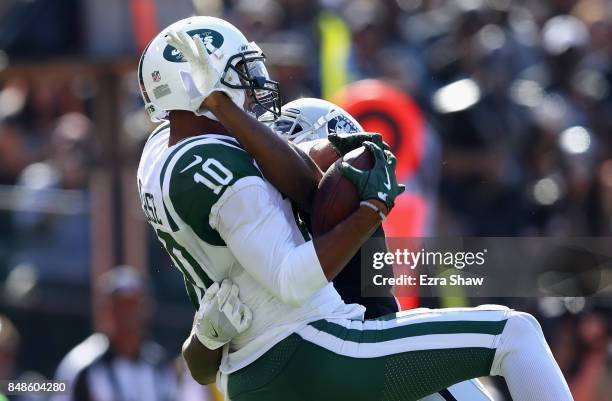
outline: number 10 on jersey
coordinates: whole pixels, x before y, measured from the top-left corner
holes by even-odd
[[[213,158],[209,158],[201,166],[203,174],[198,172],[194,173],[193,178],[196,183],[202,184],[209,188],[217,195],[221,192],[222,188],[230,183],[233,178],[233,173],[217,160]]]

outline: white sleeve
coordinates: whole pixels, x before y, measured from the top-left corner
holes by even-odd
[[[211,226],[217,230],[233,254],[248,273],[273,294],[285,303],[296,305],[301,305],[322,288],[328,284],[315,251],[312,241],[304,242],[297,239],[295,229],[287,219],[277,200],[273,199],[273,195],[262,180],[250,178],[248,183],[239,181],[231,187],[214,208],[216,213],[211,215]]]

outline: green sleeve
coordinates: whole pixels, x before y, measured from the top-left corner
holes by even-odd
[[[169,197],[174,209],[181,219],[192,228],[199,238],[212,245],[221,246],[225,245],[218,232],[210,227],[209,220],[211,209],[228,188],[242,178],[253,176],[262,177],[251,156],[242,149],[219,143],[205,143],[191,147],[180,155],[172,170],[169,186]]]

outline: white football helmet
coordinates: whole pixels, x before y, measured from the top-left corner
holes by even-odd
[[[141,56],[138,68],[138,77],[142,96],[149,116],[155,122],[165,119],[171,110],[191,110],[189,92],[196,90],[190,73],[192,68],[179,51],[167,43],[166,36],[169,30],[182,31],[192,36],[199,35],[207,48],[213,66],[219,75],[220,83],[230,88],[228,95],[239,107],[244,108],[246,94],[252,95],[253,105],[261,109],[251,111],[268,112],[276,116],[280,115],[280,97],[278,83],[270,79],[264,63],[265,57],[259,47],[253,42],[248,42],[244,35],[233,25],[219,18],[204,16],[195,16],[178,21],[163,29],[148,45]],[[204,112],[203,115],[215,119],[211,112]]]
[[[340,107],[330,102],[321,99],[313,98],[301,98],[285,104],[281,109],[280,117],[271,123],[271,128],[281,136],[286,138],[296,144],[324,138],[333,133],[354,133],[363,132],[363,128],[350,114]],[[262,117],[262,120],[271,119],[271,113]]]

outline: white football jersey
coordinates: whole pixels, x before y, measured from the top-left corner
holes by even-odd
[[[222,135],[200,135],[183,140],[173,146],[168,147],[169,123],[164,123],[153,132],[144,147],[138,170],[138,188],[144,214],[178,270],[184,275],[187,290],[192,301],[197,306],[206,288],[213,283],[228,278],[240,287],[240,297],[253,311],[253,323],[249,329],[235,338],[225,348],[220,370],[224,373],[230,373],[251,363],[278,342],[310,322],[328,317],[361,318],[365,309],[358,305],[346,305],[332,285],[326,281],[317,258],[308,230],[299,219],[290,201],[282,196],[262,175],[253,159],[233,138]]]

